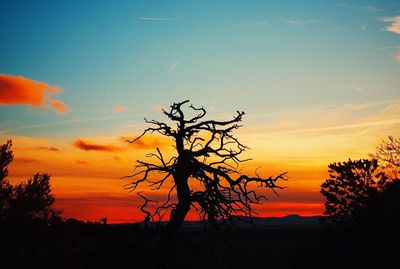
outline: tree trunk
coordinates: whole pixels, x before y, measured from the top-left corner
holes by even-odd
[[[175,181],[177,190],[178,202],[176,208],[171,211],[170,219],[165,233],[160,245],[161,249],[159,259],[160,257],[161,266],[158,268],[174,268],[175,260],[175,247],[176,242],[175,237],[178,230],[183,223],[186,216],[190,209],[191,202],[190,197],[190,189],[188,183],[188,176],[180,176],[176,177],[174,176]]]
[[[176,208],[172,211],[170,216],[170,220],[167,227],[170,233],[175,233],[183,223],[186,216],[189,211],[191,202],[190,197],[190,189],[188,183],[188,177],[183,177],[179,178],[176,178],[175,181],[177,190],[178,202]]]

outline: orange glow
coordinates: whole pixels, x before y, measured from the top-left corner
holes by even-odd
[[[132,180],[120,178],[132,174],[136,160],[150,160],[145,157],[146,153],[155,152],[155,147],[160,147],[166,159],[170,158],[175,151],[168,139],[157,136],[146,136],[141,139],[142,143],[130,144],[124,141],[133,137],[122,134],[117,134],[106,137],[90,137],[86,139],[68,140],[55,140],[18,136],[13,137],[14,162],[10,166],[10,178],[12,182],[18,182],[38,172],[46,172],[50,174],[53,194],[56,196],[56,207],[63,210],[63,217],[67,218],[72,217],[84,220],[97,221],[105,217],[112,223],[142,221],[144,217],[139,208],[143,201],[135,192],[144,191],[146,195],[157,200],[164,200],[169,183],[165,183],[165,189],[156,192],[150,191],[146,185],[142,185],[135,191],[130,193],[124,188]],[[252,175],[259,166],[258,173],[262,176],[273,176],[287,170],[289,179],[280,183],[286,188],[278,191],[279,197],[271,191],[258,189],[259,193],[265,195],[267,199],[262,205],[258,205],[253,208],[263,217],[283,216],[288,214],[311,215],[320,215],[323,211],[323,198],[319,193],[321,183],[327,178],[327,165],[332,162],[353,158],[366,158],[380,140],[378,135],[365,136],[364,140],[357,141],[357,147],[353,146],[352,137],[347,135],[348,141],[323,134],[319,135],[299,134],[295,136],[280,134],[276,136],[250,133],[241,133],[240,139],[255,149],[246,152],[244,158],[251,157],[255,160],[244,163],[242,172]],[[198,219],[196,212],[190,211],[188,218],[194,220]],[[1,141],[5,141],[9,138],[0,134]]]

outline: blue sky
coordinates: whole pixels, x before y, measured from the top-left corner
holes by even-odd
[[[312,106],[330,106],[400,99],[400,63],[394,58],[400,44],[399,34],[383,30],[391,24],[382,20],[386,17],[394,17],[400,15],[400,3],[395,1],[78,1],[11,1],[2,1],[0,31],[2,38],[0,54],[0,73],[21,76],[59,86],[65,89],[59,98],[70,107],[70,112],[60,116],[51,111],[31,110],[24,106],[0,106],[1,130],[11,134],[42,136],[75,136],[82,132],[89,134],[105,133],[124,124],[141,122],[144,114],[155,118],[159,112],[151,108],[158,105],[167,106],[174,101],[190,98],[195,104],[207,106],[216,116],[240,109],[250,114],[268,113]],[[117,113],[111,109],[116,105],[125,105],[128,111]],[[98,119],[93,121],[74,121],[83,119]],[[25,128],[36,125],[42,128]]]

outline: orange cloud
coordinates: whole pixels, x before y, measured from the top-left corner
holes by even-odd
[[[383,18],[383,21],[386,22],[390,22],[391,24],[384,29],[387,31],[395,33],[400,34],[400,16],[395,16],[397,17],[387,17]]]
[[[89,141],[85,141],[80,139],[78,139],[74,142],[74,146],[82,150],[89,151],[102,151],[113,152],[122,150],[122,148],[111,145],[107,145],[97,144],[93,142]]]
[[[82,165],[87,165],[89,162],[85,160],[77,160],[76,163]]]
[[[123,105],[116,105],[113,107],[113,111],[116,112],[123,112],[127,111],[128,107],[127,109],[127,106]]]
[[[150,149],[161,148],[172,145],[171,144],[171,142],[165,138],[157,137],[148,135],[141,138],[133,143],[128,143],[130,147],[137,149]],[[128,140],[132,141],[136,138],[134,137],[126,137],[122,136],[124,137],[120,137],[120,140],[124,142]]]
[[[148,149],[163,148],[171,145],[170,141],[167,141],[167,139],[159,137],[151,136],[144,137],[138,140],[133,143],[129,143],[125,141],[129,140],[131,141],[136,138],[132,137],[123,136],[119,138],[119,141],[123,142],[123,145],[119,146],[111,144],[102,144],[90,141],[89,140],[77,139],[72,144],[77,148],[86,151],[96,151],[115,152],[126,151],[131,148],[138,149]],[[118,156],[116,159],[118,161],[123,160]]]
[[[59,152],[60,150],[58,148],[51,146],[52,147],[38,146],[34,149],[40,150],[44,150],[48,151]]]
[[[62,88],[58,86],[52,86],[44,82],[39,82],[20,76],[15,76],[4,74],[0,74],[0,105],[30,105],[34,108],[46,109],[48,110],[52,109],[57,113],[62,114],[68,112],[69,108],[61,101],[54,99],[57,96],[62,92]]]
[[[161,105],[159,104],[154,104],[153,106],[152,104],[152,109],[158,112],[162,112],[162,108],[163,109]]]
[[[28,164],[29,163],[40,163],[40,161],[36,159],[27,157],[18,157],[20,158],[15,158],[14,161],[16,163]]]

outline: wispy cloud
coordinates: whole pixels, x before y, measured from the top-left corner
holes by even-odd
[[[0,105],[29,105],[33,108],[37,108],[49,110],[53,110],[59,114],[63,114],[69,111],[69,108],[61,101],[55,98],[64,90],[59,86],[53,86],[41,81],[37,81],[20,76],[16,76],[5,74],[0,74]]]
[[[73,142],[73,146],[81,150],[88,151],[118,152],[127,151],[131,149],[148,149],[163,148],[167,147],[171,145],[171,141],[166,138],[152,135],[146,135],[133,143],[129,143],[126,141],[132,141],[137,137],[126,136],[122,136],[117,139],[113,139],[110,143],[104,142],[95,142],[91,140],[81,139],[77,139]]]
[[[400,16],[397,16],[393,17],[384,17],[380,19],[384,22],[387,22],[392,23],[383,30],[391,32],[398,34],[400,34]]]
[[[87,165],[89,162],[86,160],[77,160],[76,163],[80,165]]]
[[[152,104],[152,109],[158,112],[162,112],[163,107],[159,104],[154,104],[153,106]]]
[[[356,92],[360,92],[364,89],[362,87],[353,85],[337,85],[338,88],[346,89],[351,90]]]
[[[171,141],[166,138],[149,135],[146,136],[141,138],[133,143],[126,143],[128,144],[130,148],[141,149],[147,149],[164,148],[170,145],[171,145]],[[128,141],[126,140],[132,141],[137,137],[129,137],[123,136],[119,138],[120,141],[124,142]]]
[[[38,146],[34,149],[48,151],[58,152],[61,150],[57,149],[59,148],[53,147]]]
[[[392,50],[395,49],[393,50],[400,49],[400,45],[398,46],[392,46],[380,47],[379,50]]]
[[[360,28],[360,30],[364,31],[368,29],[368,26],[365,24],[363,24]]]
[[[400,52],[398,52],[395,54],[395,58],[398,63],[400,63]]]
[[[357,10],[364,11],[372,13],[375,13],[383,11],[383,9],[375,7],[376,6],[368,5],[358,5],[342,3],[338,5],[339,7],[351,9]]]
[[[92,118],[74,119],[55,122],[41,124],[29,125],[21,126],[17,127],[7,130],[3,131],[3,133],[8,133],[19,130],[23,130],[39,128],[64,125],[78,123],[84,122],[99,121],[115,120],[120,119],[131,118],[142,117],[145,115],[143,114],[137,114],[133,115],[128,115],[114,116],[96,117]]]
[[[146,21],[170,21],[181,20],[176,18],[160,17],[142,17],[140,18],[139,19],[139,20]]]
[[[270,26],[270,23],[266,21],[262,20],[248,20],[250,21],[246,21],[232,24],[229,25],[235,26],[241,28],[266,28]]]
[[[14,162],[18,163],[27,164],[36,163],[40,163],[40,161],[36,159],[27,157],[18,157],[20,158],[16,158],[15,157]]]
[[[305,26],[318,22],[317,20],[311,19],[296,19],[286,18],[282,18],[282,20],[286,22],[288,24],[296,26]]]
[[[74,146],[82,150],[87,151],[101,151],[112,152],[121,151],[122,149],[123,148],[112,145],[108,145],[98,144],[94,142],[90,141],[85,141],[81,139],[78,139],[73,142]]]
[[[169,70],[173,70],[177,67],[178,63],[179,62],[176,62],[174,63],[169,66]]]
[[[398,118],[393,118],[391,119],[382,119],[374,121],[360,123],[344,124],[333,126],[327,127],[313,128],[294,130],[282,131],[278,131],[274,133],[271,132],[270,134],[280,135],[287,134],[291,134],[312,133],[323,132],[332,131],[336,131],[352,129],[367,127],[371,127],[400,124],[400,119]]]
[[[116,105],[113,107],[113,111],[119,113],[124,112],[128,110],[127,106],[123,105]]]
[[[292,164],[325,165],[331,161],[346,158],[359,158],[373,151],[375,146],[384,136],[399,132],[400,120],[400,99],[363,103],[353,103],[338,105],[325,105],[306,107],[289,110],[278,111],[273,114],[258,117],[254,119],[248,118],[256,124],[240,132],[243,142],[251,147],[255,145],[253,155],[263,156],[267,153],[276,161],[284,161],[287,165]]]

